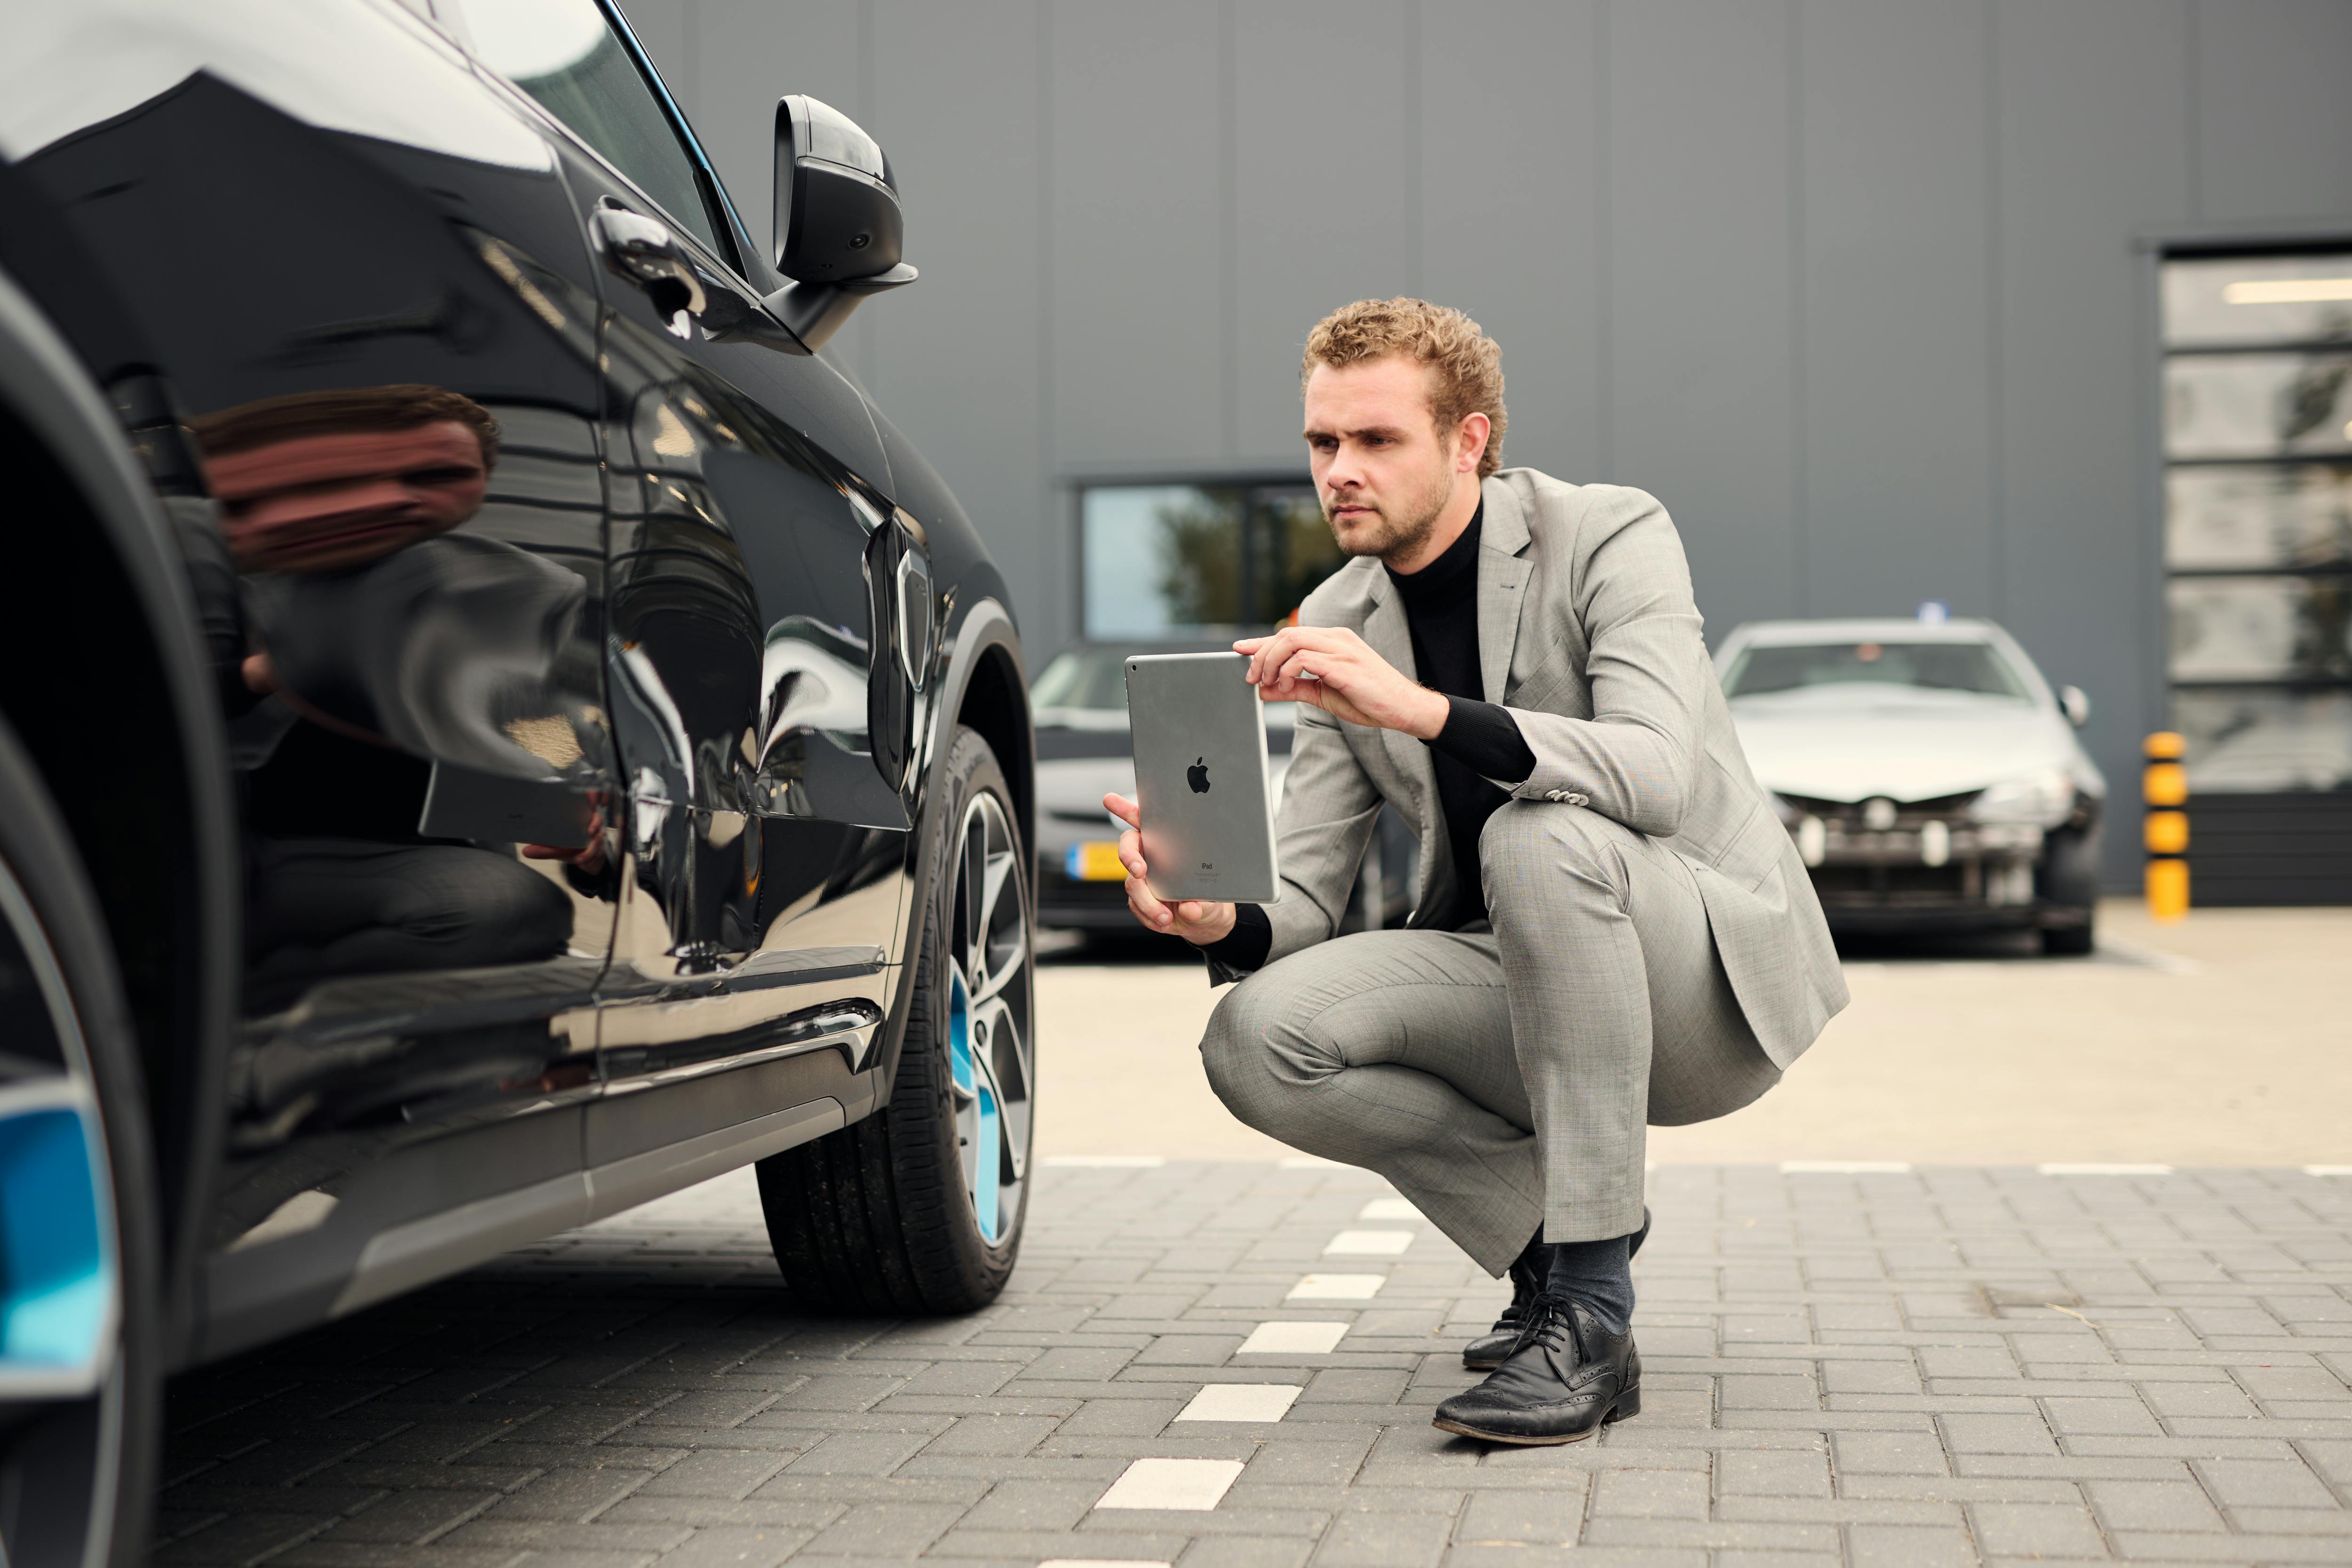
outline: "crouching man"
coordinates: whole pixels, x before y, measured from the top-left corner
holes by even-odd
[[[1461,312],[1401,298],[1348,305],[1315,328],[1304,355],[1305,437],[1324,515],[1349,563],[1307,598],[1296,627],[1237,643],[1264,700],[1302,702],[1278,822],[1283,894],[1270,906],[1159,901],[1149,890],[1138,833],[1121,837],[1130,908],[1145,924],[1202,946],[1215,981],[1240,981],[1216,1009],[1201,1049],[1213,1088],[1241,1120],[1297,1148],[1379,1172],[1490,1273],[1512,1277],[1511,1306],[1464,1360],[1490,1377],[1437,1406],[1437,1427],[1495,1442],[1572,1442],[1640,1409],[1629,1259],[1644,1237],[1644,1128],[1723,1116],[1769,1089],[1848,998],[1819,906],[1790,837],[1749,773],[1706,650],[1681,543],[1663,507],[1637,489],[1569,483],[1499,462],[1506,421],[1498,347]],[[1405,929],[1334,937],[1383,805],[1416,826],[1422,847],[1417,904]],[[1133,829],[1134,803],[1106,801]]]

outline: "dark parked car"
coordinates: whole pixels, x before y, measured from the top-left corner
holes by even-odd
[[[0,727],[0,1545],[14,1564],[135,1561],[151,1494],[160,1376],[355,1310],[514,1247],[755,1161],[787,1302],[831,1311],[958,1311],[1000,1291],[1021,1242],[1033,1100],[1033,749],[1021,650],[1003,581],[948,489],[822,347],[860,300],[913,281],[889,163],[855,123],[803,97],[777,108],[775,233],[755,242],[621,16],[597,0],[85,0],[12,13],[0,70],[0,423],[13,565],[0,579],[17,653]]]

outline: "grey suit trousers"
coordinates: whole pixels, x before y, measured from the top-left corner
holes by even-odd
[[[1629,1235],[1642,1223],[1646,1124],[1675,1125],[1721,1116],[1755,1100],[1780,1077],[1747,1023],[1717,951],[1690,867],[1652,838],[1584,807],[1516,800],[1498,808],[1486,826],[1480,849],[1492,932],[1394,930],[1329,939],[1281,959],[1234,985],[1215,1009],[1201,1048],[1211,1085],[1238,1118],[1296,1148],[1379,1172],[1490,1273],[1500,1275],[1540,1226],[1550,1242]]]

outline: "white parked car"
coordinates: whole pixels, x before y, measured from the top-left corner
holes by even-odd
[[[2073,686],[2053,692],[2020,645],[1998,626],[1978,619],[1759,621],[1737,627],[1717,654],[1717,667],[1748,760],[1793,837],[1835,930],[2034,929],[2050,954],[2090,952],[2098,879],[2098,837],[2106,783],[2075,735],[2089,715],[2089,700]]]

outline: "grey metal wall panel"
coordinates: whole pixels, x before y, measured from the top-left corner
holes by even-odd
[[[1223,138],[1219,17],[1213,6],[1171,6],[1154,0],[1098,0],[1056,7],[1052,39],[1053,142],[1053,453],[1063,471],[1181,469],[1213,463],[1223,455],[1226,428],[1225,209],[1219,150]]]
[[[1796,526],[1795,270],[1790,79],[1792,33],[1788,9],[1740,0],[1660,0],[1611,9],[1607,30],[1609,478],[1651,490],[1665,502],[1684,538],[1711,640],[1746,620],[1783,615],[1799,600]]]
[[[1801,19],[1801,218],[1804,233],[1801,575],[1797,608],[1809,615],[1905,612],[1931,596],[1969,614],[1992,609],[1989,155],[1985,7],[1942,0],[1804,0]]]
[[[2352,207],[2352,96],[2345,85],[2352,68],[2352,6],[2342,0],[2198,0],[2194,11],[2200,217],[2222,220],[2271,220],[2345,216]]]
[[[632,30],[656,61],[666,84],[692,115],[697,97],[697,50],[691,46],[698,12],[698,0],[648,0],[622,6]]]
[[[1048,643],[1062,637],[1067,574],[1043,470],[1044,251],[1042,26],[1035,4],[967,5],[961,0],[877,0],[873,11],[874,97],[866,126],[888,151],[908,213],[908,258],[923,270],[920,282],[860,310],[870,348],[869,385],[892,417],[949,482],[987,538],[1013,594],[1017,615]]]
[[[1298,0],[1280,5],[1242,5],[1233,14],[1236,148],[1234,346],[1234,458],[1249,466],[1304,468],[1297,375],[1304,339],[1321,316],[1350,300],[1402,293],[1408,281],[1407,121],[1398,109],[1406,95],[1404,6],[1397,0]]]
[[[1510,420],[1503,458],[1576,482],[1601,477],[1601,231],[1597,147],[1601,113],[1595,5],[1576,0],[1430,0],[1420,22],[1417,292],[1468,312],[1501,344]]]
[[[2147,448],[2140,263],[2127,241],[2136,226],[2187,218],[2189,163],[2186,5],[2148,0],[2004,0],[1997,16],[2000,315],[1999,615],[2055,682],[2079,684],[2094,698],[2094,722],[2084,738],[2116,788],[2105,851],[2112,875],[2128,880],[2138,866],[2137,754],[2141,735],[2161,721],[2162,692],[2156,679],[2161,614],[2147,594],[2150,559],[2161,546],[2145,506],[2155,458]]]
[[[960,7],[889,0],[625,0],[756,228],[765,228],[771,105],[782,90],[814,91],[869,124],[901,170],[919,286],[864,310],[836,347],[955,485],[1001,554],[1040,650],[1076,632],[1066,485],[1088,474],[1213,468],[1299,471],[1296,356],[1313,321],[1348,299],[1411,290],[1464,307],[1504,343],[1514,419],[1508,460],[1654,489],[1678,516],[1713,633],[1756,616],[1905,610],[1931,595],[2005,619],[2056,678],[2093,692],[2095,748],[2127,796],[2137,737],[2162,721],[2146,412],[2151,394],[2133,276],[2133,238],[2173,226],[2352,218],[2351,5],[2345,0],[972,0]],[[2116,835],[2111,868],[2131,870],[2128,834]]]
[[[812,95],[862,121],[866,115],[859,45],[860,6],[821,4],[809,0],[689,0],[695,15],[694,88],[686,108],[755,241],[767,244],[772,220],[773,103],[788,92]]]

